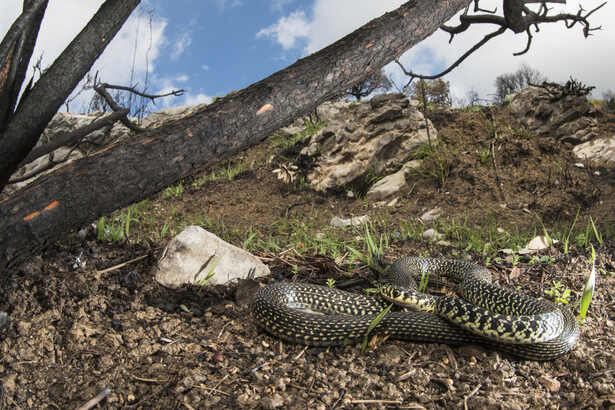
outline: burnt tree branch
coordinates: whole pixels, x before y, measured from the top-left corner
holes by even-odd
[[[1,191],[19,164],[34,147],[45,127],[106,47],[141,0],[106,0],[89,22],[33,86],[21,99],[10,119],[0,130],[0,186]],[[32,0],[33,4],[43,0]],[[6,90],[0,90],[2,94]]]
[[[105,101],[110,108],[115,112],[123,111],[123,108],[118,105],[110,94],[106,89],[112,89],[126,91],[133,93],[142,97],[147,98],[154,102],[156,98],[159,98],[167,96],[181,96],[184,92],[184,90],[174,90],[168,93],[160,95],[151,95],[138,91],[135,87],[131,87],[102,83],[94,87],[94,89]],[[142,133],[144,130],[132,122],[128,117],[127,112],[126,115],[120,116],[119,119],[125,126],[136,133]]]
[[[406,70],[398,60],[397,63],[410,78],[408,85],[415,79],[433,80],[444,76],[458,66],[468,57],[489,41],[509,30],[517,34],[526,32],[527,38],[526,47],[520,51],[512,54],[516,56],[527,53],[530,49],[533,36],[531,30],[532,26],[539,32],[539,24],[546,23],[554,23],[563,21],[569,30],[577,24],[583,25],[583,33],[586,38],[595,30],[599,31],[600,27],[592,28],[588,19],[592,14],[604,6],[606,2],[587,12],[581,6],[576,14],[564,13],[553,15],[548,14],[550,10],[547,6],[548,3],[565,3],[565,0],[503,0],[503,15],[496,15],[497,9],[492,11],[484,10],[479,7],[479,0],[474,0],[474,12],[480,11],[484,14],[469,14],[469,5],[459,18],[460,24],[453,26],[443,25],[441,29],[450,34],[449,43],[453,40],[454,36],[464,32],[472,26],[478,24],[492,24],[500,27],[496,30],[489,34],[467,51],[450,66],[438,74],[430,75],[419,74]],[[525,5],[531,3],[540,3],[539,11],[534,11]]]
[[[43,17],[49,0],[34,0],[25,3],[23,11],[10,28],[0,44],[0,129],[4,128],[12,116],[20,90],[24,81]]]
[[[79,143],[89,134],[97,130],[107,126],[111,126],[123,117],[127,117],[129,110],[127,109],[122,109],[98,119],[87,125],[71,132],[66,133],[43,145],[32,150],[28,155],[19,165],[19,167],[26,165],[43,156],[48,154],[61,147],[75,142]],[[10,183],[17,182],[11,179]]]

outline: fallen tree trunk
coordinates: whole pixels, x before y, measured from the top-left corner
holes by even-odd
[[[217,101],[190,116],[142,134],[124,143],[106,148],[86,158],[74,162],[40,178],[0,204],[0,266],[11,266],[72,231],[114,210],[143,199],[167,187],[176,181],[258,143],[279,128],[312,111],[320,104],[343,94],[345,90],[400,56],[405,51],[424,39],[468,4],[471,0],[452,0],[448,2],[430,1],[409,1],[399,8],[376,19],[328,47],[301,60],[261,81]]]

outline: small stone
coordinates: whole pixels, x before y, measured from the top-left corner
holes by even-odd
[[[369,216],[365,215],[360,217],[355,217],[348,219],[343,219],[339,217],[333,217],[330,224],[335,227],[341,228],[349,226],[358,226],[364,224],[370,220]]]
[[[123,326],[121,321],[119,319],[115,318],[113,320],[112,318],[111,324],[112,328],[117,332],[121,332],[123,330]]]
[[[441,212],[441,208],[437,207],[421,215],[420,219],[424,221],[429,221],[437,219],[440,216]]]
[[[561,389],[561,384],[557,379],[549,377],[550,376],[543,375],[538,378],[538,381],[546,388],[551,392],[557,392]]]
[[[584,168],[584,164],[580,163],[575,163],[574,166],[578,168]]]
[[[435,229],[431,228],[429,229],[428,229],[422,233],[422,237],[425,239],[435,239],[439,240],[444,238],[444,235],[438,233]]]
[[[213,361],[217,363],[221,363],[224,362],[224,356],[221,354],[215,354],[213,357]]]

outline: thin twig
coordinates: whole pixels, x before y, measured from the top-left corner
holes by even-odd
[[[146,397],[140,401],[134,404],[127,406],[129,408],[135,408],[141,406],[141,405],[155,396],[161,393],[165,386],[160,386],[155,392]]]
[[[149,379],[138,377],[132,374],[128,373],[132,378],[138,381],[149,383],[167,383],[172,381],[172,379],[161,380],[155,379]]]
[[[475,389],[467,395],[464,395],[464,410],[467,410],[468,408],[467,400],[474,396],[479,390],[482,386],[482,384],[478,384]]]
[[[368,399],[364,400],[351,400],[350,403],[353,404],[395,404],[399,405],[402,404],[402,400],[381,400],[371,399]]]
[[[507,200],[502,181],[501,181],[498,170],[496,161],[495,148],[495,142],[497,138],[497,132],[495,137],[491,144],[491,147],[493,162],[494,171],[496,176],[497,182],[498,187],[501,194],[504,202],[508,201]]]
[[[77,410],[88,410],[92,408],[98,404],[101,401],[110,393],[110,389],[106,386],[104,389],[99,392],[96,396],[78,408]]]
[[[143,255],[138,257],[131,260],[127,261],[106,269],[94,273],[98,276],[121,268],[127,265],[143,259],[147,257],[149,255]]]

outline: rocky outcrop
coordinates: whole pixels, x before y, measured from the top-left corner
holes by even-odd
[[[555,93],[552,87],[529,87],[517,94],[511,103],[510,108],[522,125],[539,135],[549,135],[563,142],[568,142],[576,145],[590,140],[598,136],[598,125],[596,120],[591,116],[594,112],[594,108],[583,93],[571,93],[567,94],[559,90]]]
[[[399,170],[408,159],[415,147],[428,142],[428,136],[426,122],[422,114],[410,104],[406,96],[402,94],[382,94],[376,96],[368,103],[354,104],[342,109],[333,117],[328,125],[316,134],[305,139],[302,154],[314,157],[315,167],[308,174],[308,182],[321,188],[334,188],[341,185],[363,184],[368,174],[385,175]],[[428,120],[430,138],[434,140],[438,133]]]
[[[326,102],[318,106],[313,112],[308,115],[296,120],[290,125],[280,130],[289,134],[293,134],[304,131],[308,122],[316,123],[317,122],[324,122],[330,120],[344,108],[357,104],[357,102],[349,101],[345,99],[340,99],[338,100]]]

